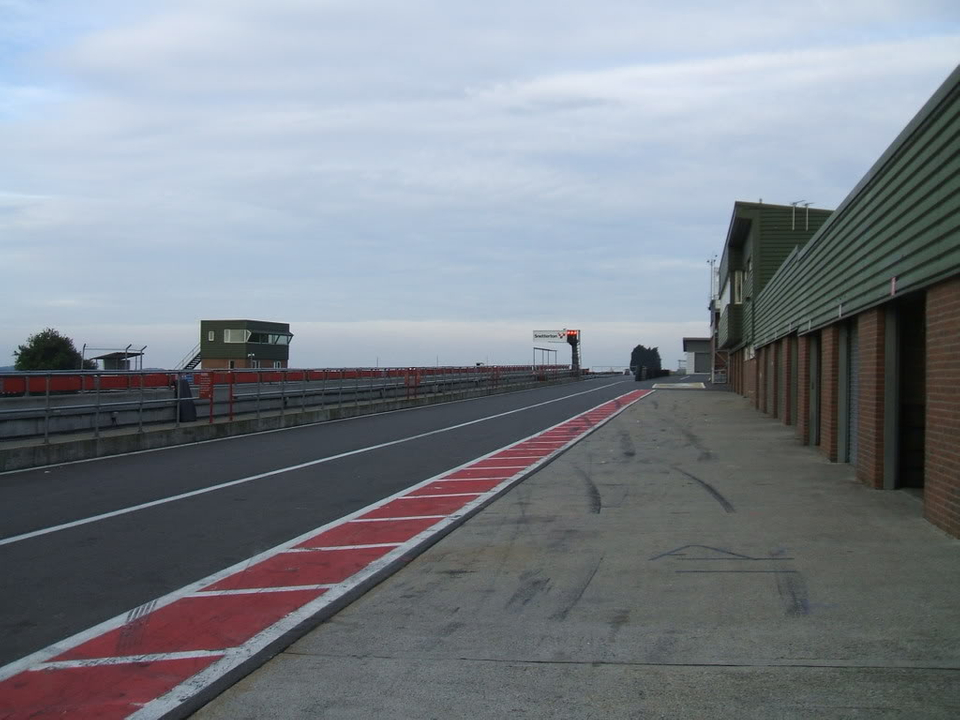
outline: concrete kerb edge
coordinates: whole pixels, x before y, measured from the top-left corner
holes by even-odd
[[[397,558],[387,563],[308,617],[187,698],[161,714],[134,714],[136,720],[182,720],[188,717],[284,650],[400,570],[500,498],[565,454],[582,441],[644,398],[656,391],[651,391],[621,408],[586,431],[572,442],[529,468],[491,495],[460,514],[450,518],[448,522]],[[562,425],[590,412],[592,408],[557,425]]]
[[[178,428],[127,433],[120,435],[60,442],[43,445],[28,445],[0,450],[0,473],[57,466],[62,464],[232,437],[304,426],[386,412],[414,408],[527,390],[536,387],[570,384],[579,379],[565,379],[534,384],[527,383],[513,387],[464,391],[453,399],[448,395],[440,395],[390,400],[360,407],[329,408],[262,417],[259,421],[254,418],[246,418],[232,421],[184,426]]]

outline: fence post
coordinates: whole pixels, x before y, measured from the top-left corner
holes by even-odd
[[[100,377],[99,373],[94,376],[95,386],[95,438],[97,442],[97,454],[99,454],[99,441],[100,437],[99,428],[100,404],[101,404],[100,391]]]
[[[138,415],[138,433],[143,434],[143,416],[144,394],[144,379],[145,377],[142,371],[139,376],[139,392]]]
[[[51,377],[49,373],[46,375],[45,400],[44,431],[44,443],[45,445],[49,443],[49,425],[50,403],[50,391]],[[29,383],[29,378],[25,381]]]
[[[256,410],[257,428],[260,429],[261,419],[261,371],[258,367],[257,372],[257,387],[256,406]]]
[[[302,370],[301,384],[302,382],[301,405],[301,415],[305,413],[306,409],[306,393],[308,378],[308,370]]]
[[[283,425],[283,419],[285,416],[285,408],[286,404],[285,389],[285,383],[287,375],[286,376],[287,370],[282,368],[281,377],[281,408],[280,412],[281,422],[281,428]]]

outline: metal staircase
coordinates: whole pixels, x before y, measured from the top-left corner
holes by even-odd
[[[193,370],[199,365],[202,359],[199,342],[187,355],[185,355],[177,365],[175,369],[180,370]]]

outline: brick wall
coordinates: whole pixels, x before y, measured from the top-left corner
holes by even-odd
[[[930,288],[927,293],[927,349],[926,366],[927,378],[924,501],[924,514],[928,520],[955,536],[960,537],[960,278],[954,278]]]
[[[778,378],[780,388],[779,399],[779,406],[780,410],[779,415],[783,424],[789,425],[792,411],[790,393],[791,353],[791,344],[796,340],[792,337],[788,336],[781,340],[779,346],[779,351],[781,371]]]
[[[839,377],[839,325],[835,324],[821,330],[820,400],[820,443],[821,451],[833,462],[837,462],[838,450],[838,399]]]
[[[755,404],[758,410],[765,413],[767,410],[767,355],[768,347],[757,350],[755,358],[756,374],[756,387]]]
[[[757,358],[746,360],[746,351],[743,351],[742,356],[743,357],[742,364],[743,390],[742,394],[753,402],[756,407],[757,400]]]
[[[809,421],[810,405],[810,394],[809,390],[810,374],[810,335],[805,335],[797,337],[798,347],[798,378],[797,382],[798,388],[796,434],[801,443],[805,445],[810,443],[810,425]]]
[[[858,317],[857,327],[859,348],[858,443],[857,450],[856,475],[860,481],[874,488],[882,488],[884,471],[884,401],[885,393],[884,374],[885,310],[881,307],[861,313]]]
[[[770,388],[770,396],[767,401],[768,411],[773,417],[777,417],[781,406],[779,402],[779,366],[782,361],[780,353],[780,342],[769,345],[769,357],[768,372],[770,373],[768,381],[768,388]]]

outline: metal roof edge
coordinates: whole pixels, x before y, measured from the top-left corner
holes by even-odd
[[[947,98],[960,84],[960,65],[957,65],[933,94],[895,138],[817,231],[802,248],[801,254],[805,254],[808,249],[815,247],[823,236],[869,184],[874,180],[920,126],[930,118]]]

